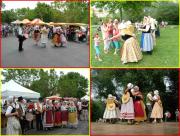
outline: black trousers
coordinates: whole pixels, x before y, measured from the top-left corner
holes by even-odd
[[[20,123],[22,132],[23,135],[25,132],[26,120],[23,118],[24,119],[20,119]]]
[[[19,51],[22,51],[23,50],[22,45],[23,47],[23,43],[26,38],[23,36],[19,35],[18,37],[19,41]]]
[[[42,130],[43,129],[42,120],[42,114],[36,114],[36,129],[38,130]]]

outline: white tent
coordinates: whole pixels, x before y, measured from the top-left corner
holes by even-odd
[[[29,89],[26,88],[20,85],[14,81],[12,80],[10,80],[10,81],[2,85],[2,98],[5,99],[10,96],[14,96],[17,97],[22,96],[24,98],[34,99],[38,99],[40,97],[40,93],[38,93]]]
[[[83,100],[89,101],[90,97],[87,95],[84,96],[80,99]]]

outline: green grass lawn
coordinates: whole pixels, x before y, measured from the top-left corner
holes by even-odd
[[[143,59],[137,63],[132,63],[122,64],[122,62],[120,60],[120,54],[116,55],[113,55],[114,51],[112,48],[108,54],[104,54],[103,49],[103,40],[102,43],[100,44],[101,58],[104,60],[101,62],[95,59],[95,56],[94,43],[92,38],[91,47],[91,66],[94,67],[136,67],[134,68],[141,67],[178,67],[179,55],[179,49],[178,44],[179,46],[178,35],[178,26],[169,26],[165,28],[161,28],[160,31],[161,36],[160,37],[156,39],[157,44],[154,49],[152,55],[148,55],[145,53],[143,53]],[[96,28],[92,28],[91,30],[92,34],[93,35],[96,30]],[[140,38],[141,34],[138,34],[137,37],[140,44]],[[121,43],[121,47],[123,45],[122,41]],[[98,33],[101,35],[101,32]]]

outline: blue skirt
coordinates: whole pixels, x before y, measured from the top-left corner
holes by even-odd
[[[151,33],[142,33],[141,40],[141,47],[142,51],[152,51],[153,49],[153,39]]]

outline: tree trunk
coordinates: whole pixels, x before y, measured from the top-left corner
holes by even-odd
[[[122,11],[123,13],[122,8],[121,6],[119,10],[120,14],[120,18],[121,22],[123,18],[122,15]]]

